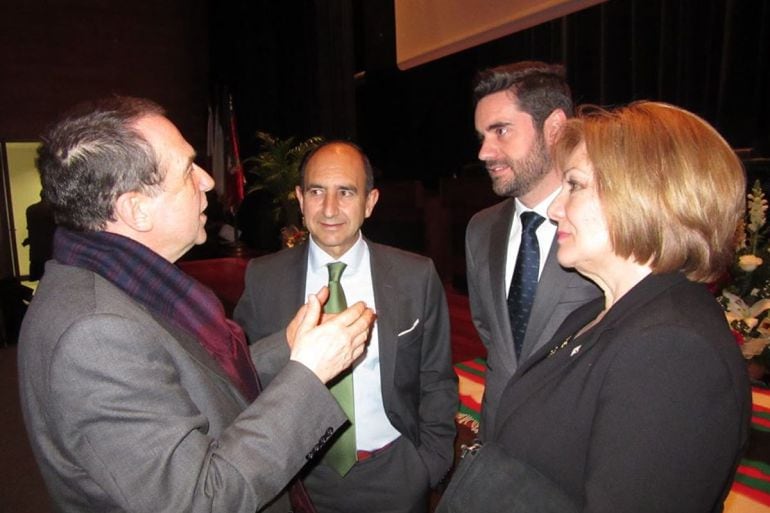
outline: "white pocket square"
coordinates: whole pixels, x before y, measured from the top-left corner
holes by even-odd
[[[400,337],[414,330],[418,325],[420,321],[418,317],[411,327],[397,334],[397,337]]]

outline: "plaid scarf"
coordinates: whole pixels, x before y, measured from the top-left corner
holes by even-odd
[[[54,236],[54,259],[61,263],[87,269],[103,277],[150,310],[154,314],[168,320],[181,329],[193,335],[204,348],[218,363],[233,383],[250,403],[259,394],[259,383],[242,329],[235,323],[227,318],[222,304],[212,291],[145,246],[124,236],[105,232],[75,232],[59,227]]]

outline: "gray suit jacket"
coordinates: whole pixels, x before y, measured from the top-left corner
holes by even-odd
[[[508,238],[515,212],[515,201],[511,198],[479,212],[470,220],[466,233],[466,260],[470,307],[474,324],[487,350],[487,367],[481,416],[480,435],[485,439],[494,423],[499,401],[503,390],[520,363],[516,358],[506,299],[507,295],[505,276]],[[550,339],[567,315],[586,302],[601,295],[599,288],[576,272],[566,270],[559,265],[556,259],[557,244],[553,243],[540,278],[522,350],[522,360],[544,345]]]
[[[51,261],[24,320],[19,346],[19,363],[21,404],[31,444],[57,511],[70,512],[253,512],[269,503],[346,418],[325,386],[305,367],[295,362],[285,367],[250,406],[196,339],[154,316],[112,284],[92,272]]]
[[[435,486],[448,471],[453,461],[454,419],[458,404],[457,379],[452,367],[448,311],[445,294],[432,262],[427,258],[367,241],[370,253],[372,278],[376,304],[382,393],[386,413],[393,426],[415,446],[428,473],[431,486]],[[308,244],[303,245],[253,260],[247,268],[245,291],[234,312],[234,318],[244,327],[258,354],[264,355],[256,359],[260,375],[268,379],[286,363],[289,354],[284,331],[285,327],[305,300],[305,281],[308,257]]]

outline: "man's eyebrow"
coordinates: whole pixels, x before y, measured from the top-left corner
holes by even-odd
[[[190,171],[197,157],[197,153],[194,153],[188,157],[186,161],[185,169]]]
[[[356,193],[358,192],[358,188],[354,185],[349,185],[331,186],[331,187],[324,185],[312,183],[309,183],[306,187],[302,188],[305,190],[320,189],[325,191],[331,189],[335,189],[341,191],[348,191]]]
[[[513,123],[509,121],[501,121],[490,124],[486,129],[489,130],[493,130],[497,128],[505,127],[514,125],[513,124]]]
[[[479,139],[483,138],[485,132],[492,131],[498,128],[513,126],[513,123],[509,121],[499,121],[491,124],[485,127],[480,131],[476,132]]]

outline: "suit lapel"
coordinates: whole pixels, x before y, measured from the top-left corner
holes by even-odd
[[[288,252],[286,269],[289,270],[285,285],[285,293],[277,294],[277,300],[283,304],[282,308],[289,308],[287,319],[292,319],[298,308],[305,303],[308,294],[319,292],[317,291],[306,291],[306,280],[307,274],[309,246],[308,242],[304,242],[298,247],[286,251]],[[288,299],[287,301],[279,301],[284,297]]]
[[[536,391],[551,379],[559,379],[563,373],[551,368],[546,377],[530,374],[539,370],[537,366],[547,359],[550,350],[569,336],[573,335],[589,322],[595,318],[604,307],[604,298],[600,297],[584,305],[568,316],[549,342],[542,347],[523,363],[508,383],[501,399],[501,404],[505,404],[505,412],[500,414],[496,423],[496,428],[504,425],[506,419],[512,416],[516,409]],[[561,367],[573,365],[589,355],[592,347],[601,339],[603,334],[624,323],[626,316],[634,314],[639,308],[663,294],[670,288],[687,280],[679,273],[659,275],[648,275],[610,308],[604,318],[576,341],[581,348],[580,352],[572,358],[562,359],[560,363]]]
[[[515,210],[515,203],[513,199],[509,199],[501,214],[492,227],[490,235],[489,263],[490,283],[492,287],[493,307],[497,317],[497,325],[499,329],[499,344],[498,351],[502,354],[506,354],[514,369],[516,362],[512,333],[507,305],[507,295],[505,273],[507,262],[507,253],[508,241]]]
[[[546,312],[553,312],[567,286],[567,281],[570,275],[559,265],[556,256],[558,248],[557,242],[553,240],[540,278],[527,329],[522,351],[524,355],[532,353],[533,349],[537,349],[547,342],[550,337],[545,331],[546,325],[550,320],[550,315],[545,315]]]
[[[523,362],[509,381],[501,397],[500,405],[504,405],[499,412],[494,429],[495,436],[498,431],[523,403],[527,402],[535,392],[548,384],[551,380],[561,378],[561,373],[550,368],[546,376],[532,374],[541,369],[538,365],[553,362],[544,362],[553,348],[575,333],[596,317],[603,307],[603,299],[591,302],[581,307],[570,315],[558,329],[551,340]],[[562,360],[559,365],[564,366],[572,365],[581,357],[587,354],[590,347],[598,340],[599,336],[607,327],[598,325],[580,339],[581,353],[573,359]]]
[[[401,314],[400,304],[398,300],[397,288],[393,285],[398,283],[398,278],[395,274],[391,264],[379,245],[366,241],[369,249],[372,280],[377,314],[377,323],[380,363],[381,382],[384,399],[391,393],[394,381],[395,364],[398,339],[396,329],[401,325],[399,321]]]
[[[603,308],[603,299],[598,299],[581,307],[568,317],[556,331],[551,339],[534,353],[531,358],[528,358],[517,371],[512,382],[525,374],[533,367],[549,356],[551,350],[558,346],[567,339],[572,337],[584,326],[594,319]],[[604,326],[598,326],[589,333],[585,338],[581,337],[580,346],[585,348],[589,347],[594,339],[594,335],[603,331]]]
[[[580,339],[581,352],[589,348],[596,340],[600,334],[622,323],[625,317],[635,311],[643,305],[653,300],[672,286],[687,279],[678,273],[660,275],[648,275],[612,306],[605,316],[603,320],[588,332],[586,337]],[[521,367],[514,378],[525,374],[532,367],[545,358],[551,349],[567,337],[574,334],[586,324],[595,318],[603,308],[603,296],[581,307],[568,317],[555,333],[548,343],[538,349]]]
[[[233,384],[222,368],[206,350],[195,337],[164,318],[156,315],[148,310],[148,312],[169,334],[190,357],[227,384],[229,390],[236,396],[241,403],[246,404],[246,400],[237,388]]]

